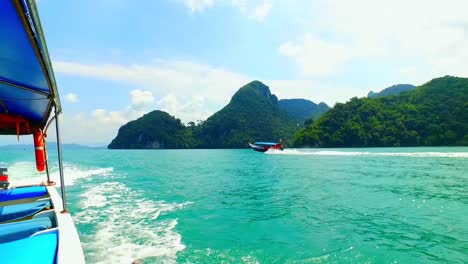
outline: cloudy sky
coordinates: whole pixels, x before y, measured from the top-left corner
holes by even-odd
[[[281,98],[304,98],[332,105],[336,102],[344,102],[354,96],[364,96],[371,90],[376,91],[397,83],[423,84],[433,78],[445,75],[468,77],[468,0],[253,0],[159,0],[155,1],[105,0],[83,0],[77,1],[39,0],[38,6],[64,107],[62,136],[65,143],[78,143],[92,145],[105,145],[113,139],[121,125],[154,109],[164,110],[186,122],[204,119],[224,106],[239,87],[254,79],[262,81]]]

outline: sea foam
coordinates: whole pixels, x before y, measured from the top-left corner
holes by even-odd
[[[468,158],[468,152],[377,152],[355,151],[311,151],[295,149],[286,149],[282,151],[278,150],[271,149],[264,153],[272,155],[304,155],[327,156],[385,156],[408,157],[433,157],[456,158]]]
[[[9,179],[12,186],[17,185],[37,184],[46,181],[46,173],[37,173],[35,163],[31,162],[16,162],[8,167]],[[113,167],[105,168],[84,168],[68,163],[64,163],[64,177],[66,186],[70,186],[75,184],[77,180],[90,178],[90,177],[99,175],[100,176],[105,176],[113,171]],[[50,176],[51,180],[55,182],[57,186],[60,186],[60,178],[58,168],[57,166],[50,168]]]
[[[130,263],[137,259],[157,258],[165,263],[174,263],[176,259],[176,254],[185,248],[181,241],[181,235],[173,230],[178,223],[178,219],[169,219],[159,220],[158,217],[162,214],[174,211],[190,204],[192,202],[178,203],[170,203],[163,201],[155,201],[144,198],[143,193],[131,189],[121,182],[106,182],[91,188],[81,195],[80,207],[84,210],[75,214],[74,219],[77,224],[97,224],[94,231],[83,235],[82,242],[87,255],[87,261],[93,263]]]

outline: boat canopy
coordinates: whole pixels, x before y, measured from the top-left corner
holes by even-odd
[[[253,144],[263,146],[275,146],[279,144],[280,143],[266,142],[256,142]]]
[[[54,106],[57,113],[61,113],[61,107],[54,75],[36,6],[34,0],[1,0],[0,5],[0,134],[18,135],[23,134],[31,134],[40,129],[45,128]]]

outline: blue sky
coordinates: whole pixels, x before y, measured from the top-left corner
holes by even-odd
[[[281,98],[305,98],[317,102],[323,101],[331,105],[337,102],[344,102],[354,96],[364,96],[371,90],[376,91],[397,83],[422,84],[430,79],[448,74],[468,77],[468,43],[468,2],[464,0],[416,0],[412,1],[392,0],[292,0],[166,0],[148,1],[112,0],[85,0],[75,1],[39,0],[38,5],[64,108],[63,121],[63,142],[96,145],[104,145],[114,138],[121,125],[155,109],[164,110],[186,122],[204,119],[224,106],[235,91],[244,84],[255,79],[262,81]]]

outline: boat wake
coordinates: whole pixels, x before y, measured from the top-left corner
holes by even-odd
[[[458,158],[468,158],[468,152],[375,152],[353,151],[321,151],[323,150],[315,151],[308,151],[296,149],[286,149],[282,151],[270,149],[264,154],[277,155],[304,155],[327,156],[380,156],[411,157],[435,157]]]
[[[153,259],[166,263],[176,263],[176,253],[186,248],[181,242],[181,235],[173,230],[178,223],[177,219],[157,219],[160,215],[177,210],[191,204],[191,202],[179,203],[170,203],[162,201],[153,201],[145,198],[143,193],[132,190],[124,184],[119,182],[106,182],[91,188],[81,195],[80,207],[83,211],[76,213],[74,219],[78,226],[79,230],[87,230],[81,233],[83,246],[86,253],[87,261],[91,263],[130,263],[137,259],[149,260]]]
[[[84,168],[75,164],[65,163],[64,167],[65,181],[66,185],[77,185],[78,190],[85,190],[77,197],[70,194],[70,202],[76,201],[73,217],[80,235],[87,262],[92,263],[130,263],[138,259],[160,261],[164,263],[176,263],[176,253],[186,248],[181,241],[181,235],[174,230],[179,220],[165,217],[162,221],[159,216],[180,209],[192,203],[173,203],[162,201],[155,201],[145,198],[144,193],[133,190],[121,182],[117,182],[112,167],[106,168]],[[12,185],[19,185],[44,182],[46,178],[45,173],[36,173],[34,162],[15,162],[8,167],[9,177]],[[51,178],[59,185],[59,175],[57,167],[51,167]]]
[[[34,183],[40,183],[46,181],[46,173],[38,173],[35,168],[35,163],[31,162],[17,162],[8,167],[9,178],[12,186],[17,185],[22,185]],[[113,167],[107,168],[94,168],[84,169],[77,166],[73,164],[65,163],[64,165],[65,185],[70,186],[75,184],[77,180],[89,180],[93,176],[98,176],[96,175],[104,176],[108,175],[113,172]],[[50,174],[51,180],[55,182],[56,186],[60,186],[60,183],[58,167],[50,167]]]

